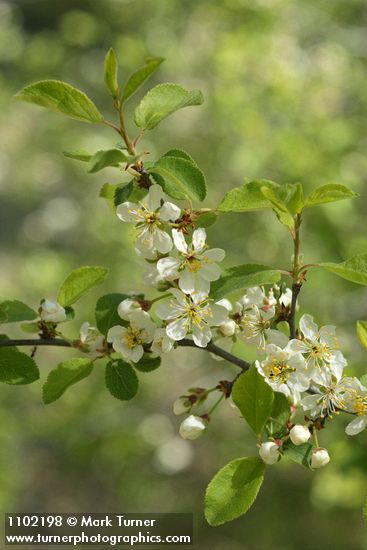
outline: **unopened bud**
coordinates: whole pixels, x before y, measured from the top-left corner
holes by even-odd
[[[236,324],[234,320],[229,320],[220,324],[219,329],[221,333],[225,336],[229,337],[234,335],[236,331]]]
[[[197,438],[202,435],[206,428],[206,424],[203,419],[195,415],[191,415],[185,419],[180,425],[179,432],[182,438],[186,439],[193,440]]]
[[[290,431],[289,435],[291,440],[294,445],[300,445],[307,442],[311,436],[311,434],[307,426],[299,425],[295,425]]]
[[[175,415],[180,415],[188,412],[191,406],[191,404],[188,398],[186,397],[180,397],[174,402],[173,407],[173,411]]]
[[[311,468],[316,469],[324,467],[330,462],[330,457],[327,450],[323,448],[318,448],[313,451],[311,458]]]
[[[259,450],[259,454],[264,463],[271,465],[275,463],[279,460],[280,455],[279,448],[278,444],[272,441],[268,441],[261,444]]]
[[[40,317],[42,321],[48,322],[52,322],[56,323],[61,322],[66,320],[66,314],[65,310],[61,305],[54,301],[49,300],[45,299],[41,304],[40,309]]]

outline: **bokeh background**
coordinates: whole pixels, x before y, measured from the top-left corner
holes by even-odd
[[[36,307],[41,297],[55,298],[59,283],[71,269],[84,264],[107,265],[112,271],[106,284],[80,301],[76,319],[65,331],[74,338],[82,321],[93,321],[93,299],[108,291],[142,290],[139,281],[142,271],[132,252],[132,234],[109,210],[97,193],[102,183],[122,181],[113,169],[87,176],[84,165],[62,157],[62,150],[96,150],[116,143],[109,129],[80,123],[14,100],[12,95],[27,83],[44,78],[61,78],[85,90],[107,116],[114,116],[101,78],[104,54],[111,45],[118,53],[124,78],[149,55],[165,55],[166,61],[152,82],[172,81],[204,91],[206,101],[203,107],[183,111],[165,121],[145,139],[144,146],[153,156],[176,146],[189,151],[206,173],[209,184],[209,206],[215,206],[227,190],[249,178],[265,177],[280,182],[302,181],[309,190],[324,182],[344,183],[360,193],[361,198],[309,210],[304,226],[302,247],[306,262],[341,260],[366,250],[366,110],[367,5],[363,0],[220,0],[24,0],[0,1],[0,153],[1,295],[18,298]],[[218,410],[207,434],[193,444],[177,438],[179,420],[171,413],[173,401],[191,385],[211,386],[219,379],[234,377],[234,367],[214,361],[202,353],[187,349],[167,358],[159,371],[142,375],[138,398],[126,404],[113,399],[104,388],[102,366],[88,379],[68,391],[58,402],[45,407],[41,402],[41,381],[27,387],[1,387],[0,456],[0,503],[2,511],[186,511],[195,513],[196,548],[220,550],[366,549],[366,531],[360,510],[367,492],[367,434],[348,439],[344,434],[345,419],[337,417],[321,439],[333,458],[328,468],[314,474],[286,462],[268,469],[266,482],[255,505],[246,516],[224,527],[209,528],[202,517],[202,499],[206,483],[225,462],[254,452],[254,439],[234,410],[226,403]],[[337,323],[351,374],[362,375],[366,370],[366,355],[355,335],[355,320],[367,318],[367,291],[330,275],[314,271],[302,291],[301,305],[321,323]],[[270,212],[223,216],[209,232],[211,244],[227,249],[226,266],[255,261],[285,268],[290,264],[291,244],[286,232]],[[37,353],[43,376],[71,351],[44,348]],[[131,112],[144,90],[129,105]]]

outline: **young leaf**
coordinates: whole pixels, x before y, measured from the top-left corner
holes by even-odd
[[[63,306],[69,306],[76,302],[87,290],[104,281],[108,273],[108,269],[97,266],[85,266],[76,269],[69,274],[62,284],[58,296],[58,303]]]
[[[202,93],[198,90],[188,91],[176,84],[166,83],[157,85],[146,94],[138,106],[135,111],[135,122],[137,126],[143,130],[150,130],[157,126],[161,121],[173,113],[182,108],[190,106],[201,105],[204,101]]]
[[[110,48],[105,57],[104,64],[104,80],[107,87],[110,91],[113,98],[115,98],[118,96],[119,90],[117,79],[118,73],[118,63],[116,55],[113,49],[114,48]]]
[[[202,201],[206,196],[206,184],[204,176],[200,169],[191,162],[183,158],[166,156],[161,158],[150,170],[154,177],[159,176],[155,179],[159,185],[161,185],[166,193],[173,198],[179,200],[187,198],[193,200]]]
[[[87,162],[92,158],[91,154],[83,150],[76,150],[78,151],[74,151],[66,152],[68,151],[63,152],[63,155],[68,158],[69,158],[83,162]]]
[[[107,150],[101,150],[94,154],[90,159],[88,165],[88,172],[93,173],[97,172],[107,167],[118,167],[122,163],[127,164],[132,158],[126,152],[117,148]]]
[[[37,318],[37,313],[32,309],[25,304],[20,301],[16,300],[7,300],[3,299],[5,300],[0,300],[0,323],[10,323],[24,321],[32,320]]]
[[[69,387],[87,377],[90,375],[93,369],[93,363],[90,359],[84,358],[73,358],[60,363],[55,369],[50,372],[43,387],[43,400],[46,405],[53,402],[60,398]]]
[[[220,470],[211,481],[207,487],[204,506],[205,516],[208,522],[212,526],[217,526],[234,519],[246,513],[255,500],[263,481],[265,466],[263,462],[257,457],[247,457],[234,460],[229,463]]]
[[[349,281],[359,284],[363,285],[367,285],[367,252],[353,257],[341,263],[332,263],[330,262],[317,264],[321,267]]]
[[[161,358],[159,357],[152,357],[148,354],[145,354],[139,362],[135,363],[135,368],[141,372],[150,372],[155,370],[160,367],[161,362]]]
[[[114,326],[118,325],[125,326],[127,325],[127,321],[122,320],[117,311],[118,305],[129,296],[125,294],[115,293],[107,294],[99,298],[96,304],[95,312],[96,324],[99,331],[106,336],[109,329]]]
[[[261,190],[262,188],[267,187],[272,189],[278,187],[278,184],[268,180],[255,180],[233,189],[228,192],[218,207],[219,212],[246,212],[270,208],[272,207],[272,203],[265,197]]]
[[[266,198],[270,201],[275,212],[281,223],[290,228],[294,228],[294,216],[302,211],[304,204],[302,184],[298,183],[299,184],[288,184],[274,188],[265,186],[260,190]]]
[[[260,286],[266,284],[273,284],[279,281],[281,276],[281,272],[270,267],[258,264],[245,264],[226,269],[218,280],[212,283],[210,295],[214,300],[218,300],[228,294],[255,286]]]
[[[284,455],[294,462],[305,467],[309,469],[310,468],[309,461],[313,446],[309,443],[304,443],[300,445],[295,445],[289,440],[284,443],[283,447]]]
[[[186,152],[180,149],[170,149],[170,150],[166,152],[163,156],[163,157],[167,157],[182,158],[189,161],[190,162],[196,166],[198,166],[197,165],[193,158]]]
[[[145,65],[135,71],[129,78],[124,88],[122,98],[124,102],[135,93],[142,84],[154,73],[164,60],[164,58],[160,57],[152,57],[147,59]]]
[[[127,363],[119,359],[120,360],[113,360],[108,363],[106,367],[106,375],[105,377],[106,385],[112,395],[118,399],[123,400],[130,400],[136,395],[138,388],[138,378],[133,368]]]
[[[120,185],[117,186],[115,190],[114,197],[114,203],[115,207],[124,202],[128,201],[133,191],[134,187],[134,180],[131,180],[128,184]]]
[[[114,199],[115,197],[115,193],[117,189],[118,186],[114,184],[106,183],[101,187],[99,194],[99,197],[105,199],[109,207],[114,215],[116,212],[116,208]]]
[[[317,188],[306,197],[305,202],[305,207],[309,207],[318,205],[337,201],[351,198],[358,197],[359,195],[347,187],[343,185],[337,184],[327,184],[321,186]]]
[[[358,322],[357,320],[357,334],[362,345],[367,349],[367,321],[363,321],[359,320]]]
[[[263,377],[258,372],[254,364],[248,371],[240,376],[233,386],[232,397],[234,402],[239,409],[244,418],[252,429],[256,435],[260,435],[266,422],[271,414],[273,405],[274,393],[270,386],[265,382]]]
[[[209,227],[215,223],[217,219],[217,214],[213,211],[209,211],[203,213],[199,215],[196,221],[196,227],[198,228],[200,227],[205,228]]]
[[[98,123],[102,121],[103,117],[93,102],[88,97],[85,93],[70,85],[64,82],[55,80],[43,80],[27,86],[22,90],[16,94],[15,98],[25,101],[65,114],[75,119],[91,123]]]
[[[34,360],[24,353],[19,352],[16,348],[0,348],[0,381],[12,385],[22,385],[29,384],[39,379],[39,370]]]

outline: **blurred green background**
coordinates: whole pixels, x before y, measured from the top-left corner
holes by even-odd
[[[186,110],[168,119],[146,137],[143,146],[155,156],[175,146],[189,151],[206,173],[209,184],[209,206],[215,206],[227,190],[242,183],[245,177],[272,179],[280,183],[302,181],[309,190],[322,183],[344,183],[360,193],[360,199],[312,209],[305,218],[302,246],[306,262],[341,260],[366,250],[366,106],[367,4],[362,0],[134,0],[0,1],[0,153],[1,295],[20,299],[36,307],[41,297],[55,298],[59,283],[71,269],[84,264],[106,265],[112,270],[108,281],[91,296],[81,299],[75,322],[68,327],[68,335],[75,337],[82,321],[93,321],[92,298],[109,291],[140,290],[141,266],[135,261],[129,229],[111,214],[97,194],[102,183],[122,181],[113,170],[87,176],[84,165],[62,157],[62,150],[85,149],[93,151],[116,143],[109,129],[84,124],[14,101],[13,94],[27,83],[44,78],[63,79],[86,91],[106,115],[114,116],[102,80],[103,57],[110,46],[115,47],[125,77],[149,55],[166,56],[166,61],[152,82],[175,81],[186,87],[203,89],[205,106]],[[349,439],[344,434],[345,418],[336,418],[320,439],[332,455],[332,463],[324,470],[314,474],[285,462],[268,469],[266,482],[255,505],[245,517],[223,527],[211,528],[203,520],[202,499],[206,484],[221,466],[234,458],[254,453],[255,440],[235,411],[226,403],[218,410],[205,437],[192,444],[177,437],[179,421],[171,412],[174,399],[192,385],[212,386],[219,379],[234,377],[235,367],[216,362],[202,353],[187,349],[165,359],[161,370],[141,376],[139,396],[126,405],[110,397],[103,386],[103,366],[49,407],[41,404],[41,381],[29,387],[1,387],[0,458],[0,502],[2,511],[194,512],[197,548],[219,550],[366,549],[367,540],[360,509],[367,493],[367,433]],[[355,320],[367,318],[367,291],[330,275],[314,271],[302,291],[301,304],[320,323],[337,323],[350,372],[361,376],[366,370],[366,356],[355,335]],[[289,265],[291,250],[290,238],[271,213],[223,216],[209,231],[211,245],[227,249],[226,265],[256,261],[284,268]],[[70,351],[42,348],[36,353],[44,377]]]

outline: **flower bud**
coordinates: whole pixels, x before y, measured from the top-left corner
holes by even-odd
[[[311,458],[311,468],[316,469],[324,467],[330,462],[330,457],[327,450],[323,448],[318,448],[313,451]]]
[[[56,302],[46,299],[41,303],[40,310],[40,317],[42,321],[58,323],[66,320],[66,313],[64,308]]]
[[[180,397],[174,402],[173,407],[173,411],[175,415],[180,415],[188,412],[191,406],[191,404],[188,398],[186,397]]]
[[[130,298],[127,298],[120,303],[117,308],[118,314],[123,320],[129,320],[130,314],[137,310],[141,310],[141,307],[138,301],[135,300]]]
[[[259,449],[259,454],[264,463],[271,465],[277,462],[280,456],[279,447],[275,442],[271,441],[267,441],[267,442],[261,444],[260,448]]]
[[[290,430],[289,434],[291,440],[294,445],[300,445],[307,442],[311,436],[311,434],[307,426],[300,425],[296,425]]]
[[[219,329],[221,333],[225,336],[229,337],[234,335],[236,331],[236,324],[234,320],[227,320],[219,325]]]
[[[203,419],[195,415],[191,415],[185,419],[180,425],[179,432],[182,438],[187,439],[193,440],[199,437],[204,432],[206,428],[206,424]]]

